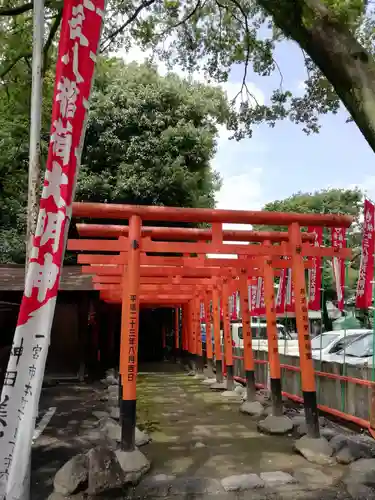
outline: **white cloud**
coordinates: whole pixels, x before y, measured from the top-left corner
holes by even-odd
[[[362,190],[367,197],[372,200],[375,200],[375,175],[370,175],[372,176],[366,176],[364,180],[359,184],[350,186],[352,188],[357,187]]]
[[[262,169],[257,167],[250,168],[248,172],[237,175],[228,176],[224,176],[222,188],[217,195],[217,208],[239,210],[256,210],[261,208],[262,204],[262,190],[261,185]]]

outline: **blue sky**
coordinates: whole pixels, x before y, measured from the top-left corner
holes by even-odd
[[[222,189],[217,196],[218,208],[235,209],[260,209],[266,202],[287,197],[298,191],[312,191],[332,187],[348,188],[356,185],[367,191],[369,196],[375,198],[375,164],[373,154],[362,135],[353,123],[345,123],[347,113],[343,110],[337,115],[328,115],[321,118],[321,133],[308,136],[303,133],[302,127],[286,121],[277,123],[274,129],[262,124],[255,128],[252,139],[245,139],[239,142],[228,139],[228,133],[222,128],[218,141],[218,149],[212,165],[221,174],[223,181]],[[299,94],[306,75],[301,51],[297,45],[291,42],[284,42],[278,46],[275,57],[282,71],[284,87]],[[271,77],[260,77],[249,72],[248,83],[258,99],[266,100],[274,88],[279,85],[280,78],[277,73]],[[234,96],[240,88],[243,73],[241,65],[233,68],[229,83],[222,86],[230,98]],[[121,54],[127,61],[136,60],[140,63],[148,55],[134,47],[128,54]],[[193,75],[202,81],[202,75]],[[160,65],[160,71],[165,73],[165,69]]]
[[[302,127],[288,121],[280,122],[273,129],[264,124],[256,128],[252,139],[234,142],[221,139],[213,167],[219,170],[224,180],[222,189],[218,196],[218,200],[220,208],[258,209],[266,202],[287,197],[298,191],[311,191],[331,187],[347,188],[356,185],[367,190],[369,195],[375,197],[375,165],[373,153],[354,123],[345,123],[347,115],[344,109],[337,115],[326,115],[321,118],[321,133],[308,136],[302,131]],[[287,42],[279,45],[275,56],[284,77],[284,87],[296,92],[301,92],[301,85],[306,76],[300,49],[293,43]],[[270,78],[250,75],[250,79],[265,99],[279,83],[279,75]],[[231,82],[239,85],[242,77],[242,67],[237,67],[232,71]],[[240,196],[236,196],[236,192],[240,191]]]

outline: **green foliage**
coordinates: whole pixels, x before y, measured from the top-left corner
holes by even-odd
[[[266,204],[263,209],[269,211],[277,211],[301,213],[334,214],[347,214],[354,217],[355,221],[353,225],[347,232],[347,246],[353,249],[353,254],[358,255],[361,239],[361,233],[362,229],[359,220],[361,212],[363,208],[363,193],[358,189],[327,189],[310,193],[297,193],[285,199],[272,202]],[[332,266],[329,259],[325,259],[322,278],[324,291],[323,298],[323,309],[327,300],[336,300],[336,291],[334,286]],[[358,277],[358,258],[347,263],[345,299],[349,300],[354,296]],[[329,230],[325,230],[324,235],[324,243],[331,246],[331,234]],[[286,229],[275,225],[272,230],[284,230]],[[265,229],[264,227],[258,226],[257,229]],[[330,328],[327,321],[326,328]]]
[[[311,36],[308,28],[323,20],[327,23],[320,30],[338,24],[336,45],[342,44],[341,33],[349,36],[348,40],[357,51],[360,47],[354,40],[359,41],[372,65],[375,46],[375,18],[374,3],[366,0],[143,0],[107,0],[106,5],[107,10],[101,46],[102,54],[114,53],[117,49],[128,50],[136,45],[143,50],[149,49],[172,68],[177,64],[189,71],[203,71],[209,81],[226,82],[233,67],[240,64],[243,68],[243,80],[239,87],[228,123],[236,138],[251,137],[254,126],[260,123],[266,123],[273,128],[277,121],[288,119],[301,126],[306,134],[319,132],[319,115],[338,112],[340,102],[337,92],[346,88],[347,83],[328,81],[321,64],[317,66],[317,57],[323,57],[319,40]],[[0,48],[3,56],[0,62],[0,77],[7,83],[18,81],[22,74],[29,71],[32,21],[31,4],[21,4],[14,0],[4,0],[0,9]],[[278,64],[275,54],[278,44],[291,38],[301,46],[306,70],[305,90],[302,96],[293,89],[285,87],[282,69]],[[56,50],[56,35],[61,15],[62,2],[46,0],[47,34],[45,48],[46,69],[52,63]],[[276,75],[279,80],[266,102],[258,102],[247,86],[252,72],[265,77]],[[337,74],[345,73],[342,61],[338,61]],[[342,46],[342,51],[346,51],[347,47]]]
[[[162,78],[152,66],[125,65],[122,61],[101,59],[98,63],[96,83],[94,88],[76,195],[77,199],[83,200],[199,207],[213,207],[215,191],[220,187],[220,177],[210,169],[210,161],[215,153],[217,125],[224,122],[228,113],[226,98],[220,89],[184,81],[173,75]],[[29,136],[29,95],[30,81],[25,78],[22,85],[0,87],[0,262],[23,263],[26,226],[27,181]],[[54,75],[47,72],[44,84],[43,132],[42,149],[44,162],[47,154]]]
[[[228,112],[228,106],[224,95],[220,89],[187,82],[172,74],[161,78],[153,66],[132,64],[127,67],[119,61],[105,62],[107,72],[104,78],[99,76],[98,88],[93,95],[77,192],[77,196],[83,200],[99,201],[105,199],[110,202],[198,207],[214,207],[214,193],[220,186],[219,176],[210,170],[210,162],[215,152],[216,144],[217,124],[224,122]]]

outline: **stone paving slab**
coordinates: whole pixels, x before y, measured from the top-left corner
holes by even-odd
[[[304,487],[307,485],[299,484],[294,477],[279,471],[263,473],[259,476],[255,474],[247,474],[227,477],[222,480],[192,477],[177,478],[172,476],[156,475],[147,477],[136,487],[129,491],[123,499],[135,500],[139,499],[166,498],[170,499],[185,498],[191,500],[203,500],[207,499],[218,500],[261,500],[293,500],[297,499],[312,500],[354,500],[371,500],[375,499],[375,492],[366,489],[367,496],[362,498],[353,497],[340,483],[336,489],[320,487],[318,490]]]
[[[152,441],[141,449],[152,464],[152,469],[139,485],[121,494],[117,500],[142,500],[154,498],[197,500],[358,500],[375,500],[372,490],[351,490],[343,483],[349,468],[337,464],[327,467],[311,464],[293,451],[293,440],[291,436],[268,436],[258,432],[256,420],[239,411],[240,403],[226,402],[220,392],[215,392],[205,385],[182,372],[170,371],[152,373],[145,370],[137,385],[137,425],[151,435]],[[46,500],[51,490],[51,478],[67,459],[97,444],[97,438],[87,439],[98,427],[98,418],[110,410],[103,398],[107,388],[73,386],[60,388],[43,393],[41,404],[49,407],[53,403],[57,411],[49,426],[34,448],[33,461],[33,500]],[[242,476],[242,491],[225,491],[224,486],[230,476]],[[250,489],[244,488],[244,477],[249,478],[262,487]],[[82,500],[77,495],[73,500]]]

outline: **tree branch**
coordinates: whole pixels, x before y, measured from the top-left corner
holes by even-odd
[[[182,25],[194,16],[194,15],[202,5],[201,4],[201,0],[198,0],[196,4],[190,13],[189,13],[177,23],[174,25],[166,29],[159,35],[158,36],[162,38],[163,37],[171,30],[175,29]]]
[[[62,17],[62,12],[63,14],[62,8],[57,14],[52,25],[50,30],[49,35],[43,49],[43,62],[42,75],[44,76],[48,66],[48,52],[53,42],[53,40],[59,27]]]
[[[32,10],[33,6],[33,2],[29,2],[29,3],[14,7],[4,7],[0,9],[0,16],[16,16],[21,14],[30,10]]]
[[[31,56],[31,52],[30,51],[28,52],[23,52],[17,55],[17,57],[9,63],[8,64],[0,73],[0,79],[3,79],[13,68],[21,59],[26,58]]]
[[[109,35],[106,40],[104,40],[100,49],[101,53],[105,51],[117,36],[121,33],[137,18],[141,11],[155,3],[156,0],[147,0],[137,7],[131,16],[118,28]]]

